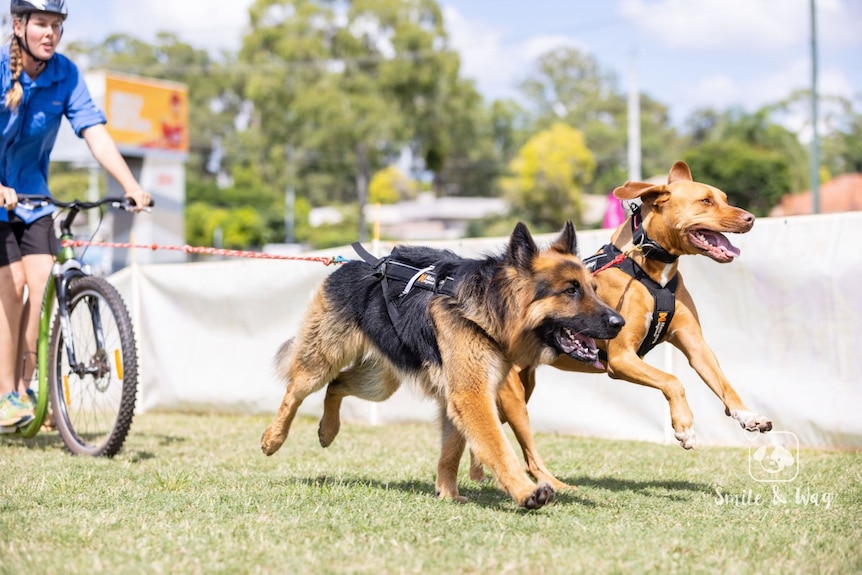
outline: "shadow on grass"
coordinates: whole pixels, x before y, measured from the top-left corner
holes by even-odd
[[[15,442],[17,444],[21,444],[26,448],[35,451],[52,451],[56,449],[65,449],[62,441],[56,432],[42,432],[30,438],[26,438],[13,436],[9,436],[9,443]]]
[[[1,445],[5,443],[17,443],[32,451],[45,452],[57,450],[68,452],[62,440],[56,431],[44,431],[31,438],[27,438],[12,436],[3,439]],[[127,444],[116,457],[128,460],[133,463],[155,458],[156,456],[152,451],[140,449],[129,449]],[[186,437],[160,434],[143,434],[139,436],[153,438],[160,447],[187,441]]]
[[[564,479],[567,483],[579,486],[581,489],[557,491],[555,505],[573,505],[585,507],[598,507],[603,504],[589,497],[586,489],[602,489],[611,491],[636,493],[649,497],[670,499],[676,501],[689,501],[694,493],[702,493],[710,490],[709,485],[685,481],[636,481],[606,477],[582,477]],[[339,477],[319,476],[312,478],[286,478],[285,483],[298,484],[327,490],[334,488],[370,488],[385,491],[395,490],[406,493],[426,496],[435,498],[434,482],[417,480],[383,481],[378,479],[359,477]],[[529,511],[516,507],[510,496],[497,487],[492,480],[482,482],[462,482],[459,486],[460,494],[468,499],[467,504],[516,512]]]
[[[671,499],[675,501],[686,501],[691,499],[692,494],[708,492],[713,489],[707,484],[681,480],[647,480],[643,481],[623,479],[611,477],[601,477],[579,476],[581,477],[560,478],[564,482],[578,486],[582,488],[599,489],[616,492],[638,493],[652,497],[659,497]],[[565,491],[562,493],[577,493],[577,491]]]

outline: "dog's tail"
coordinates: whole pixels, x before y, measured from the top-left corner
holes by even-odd
[[[273,362],[274,369],[278,378],[287,383],[288,368],[294,345],[294,338],[290,338],[281,345],[276,353]]]

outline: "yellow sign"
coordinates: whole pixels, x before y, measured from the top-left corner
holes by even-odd
[[[135,147],[182,152],[187,152],[189,148],[188,133],[188,91],[186,86],[178,83],[109,74],[105,76],[105,112],[108,119],[107,128],[119,147]]]

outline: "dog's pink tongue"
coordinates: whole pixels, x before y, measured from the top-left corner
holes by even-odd
[[[714,247],[714,248],[723,252],[728,256],[732,258],[740,256],[740,250],[735,246],[721,233],[708,231],[700,232],[706,239],[710,245]]]

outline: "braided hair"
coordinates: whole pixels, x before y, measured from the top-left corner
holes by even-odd
[[[23,97],[23,89],[20,82],[20,76],[23,70],[24,65],[21,45],[19,39],[12,33],[10,43],[10,65],[12,73],[12,85],[5,95],[5,104],[8,109],[16,110]],[[18,16],[12,16],[16,19],[21,18]]]

